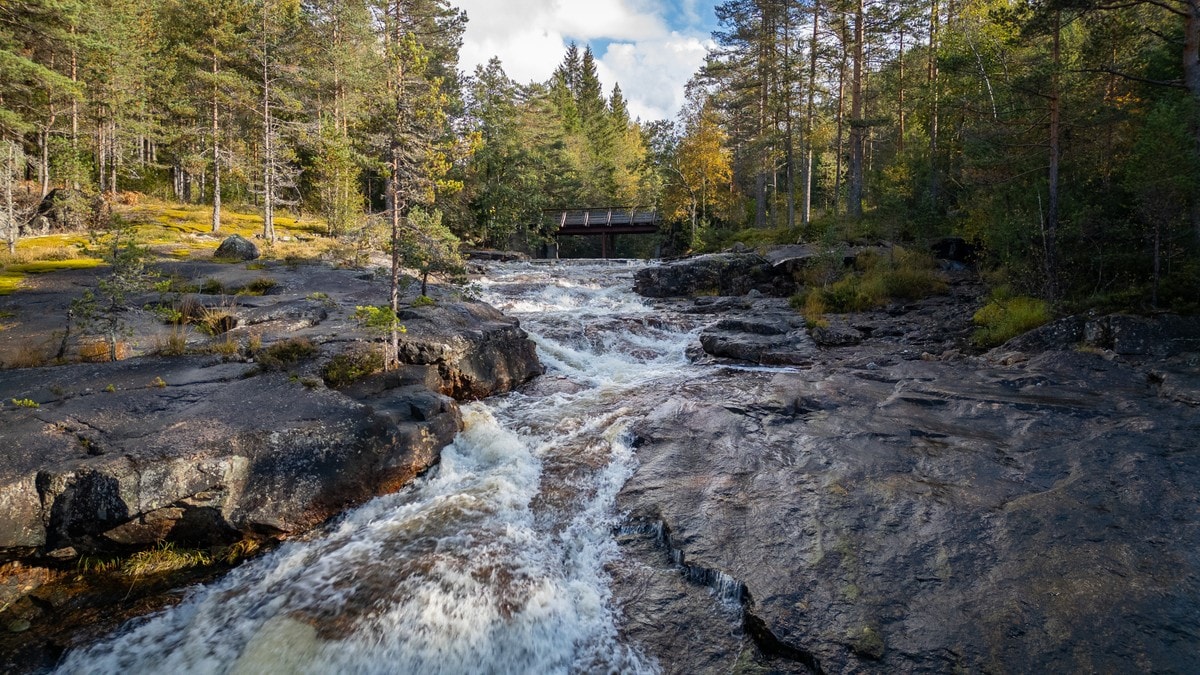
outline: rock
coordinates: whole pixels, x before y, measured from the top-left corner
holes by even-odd
[[[411,389],[363,402],[326,388],[311,389],[282,372],[243,379],[243,364],[209,364],[199,357],[167,360],[138,359],[109,364],[64,367],[77,390],[98,392],[70,397],[30,411],[1,410],[0,442],[6,449],[6,462],[0,472],[0,554],[7,557],[70,547],[84,554],[171,540],[196,545],[223,543],[245,536],[276,536],[304,532],[348,507],[396,489],[436,461],[441,447],[450,442],[461,424],[457,408],[449,399],[424,389]],[[33,372],[6,379],[0,387],[7,398],[29,391]],[[106,449],[100,456],[89,452],[80,439]],[[169,384],[163,387],[149,385],[156,377]],[[107,384],[115,384],[115,393],[104,393]]]
[[[528,254],[516,251],[507,251],[491,250],[474,249],[462,251],[466,260],[475,261],[506,262],[518,262],[527,261],[530,259]]]
[[[1042,354],[1014,367],[996,368],[978,361],[934,362],[908,360],[869,371],[852,371],[818,363],[810,370],[754,380],[743,375],[714,375],[706,384],[661,401],[635,427],[638,467],[618,496],[617,507],[663,542],[657,558],[639,558],[645,566],[679,564],[674,578],[640,577],[631,597],[659,598],[682,575],[719,593],[734,587],[742,613],[733,630],[744,629],[773,672],[1130,672],[1190,672],[1200,636],[1200,616],[1193,610],[1200,593],[1200,493],[1200,450],[1194,441],[1200,409],[1157,396],[1132,366],[1070,351]],[[681,638],[655,629],[652,615],[627,628],[653,653],[669,660]],[[683,602],[661,608],[672,625],[690,625],[710,618]],[[708,645],[687,641],[687,662],[702,660]]]
[[[57,188],[50,191],[38,206],[33,225],[35,230],[40,230],[43,234],[56,230],[60,231],[76,229],[83,224],[84,214],[90,206],[91,201],[83,192],[65,188]]]
[[[535,347],[517,321],[482,303],[454,303],[401,310],[399,317],[407,329],[400,339],[400,360],[406,364],[418,366],[435,366],[441,381],[439,391],[460,400],[474,400],[513,389],[543,372]]]
[[[742,252],[732,252],[706,255],[674,261],[655,267],[644,268],[635,272],[634,291],[644,296],[660,298],[701,295],[742,296],[754,289],[767,297],[786,297],[794,293],[797,285],[789,270],[775,267],[766,259],[754,253]]]
[[[252,242],[236,234],[224,239],[215,252],[213,258],[227,259],[247,261],[259,258],[261,254],[257,246]]]
[[[1117,355],[1167,357],[1190,351],[1200,351],[1200,317],[1186,317],[1175,315],[1139,316],[1115,314],[1089,321],[1084,328],[1084,340],[1091,346],[1113,350]]]
[[[774,312],[752,312],[721,320],[700,334],[700,344],[706,354],[717,357],[770,365],[806,365],[811,363],[816,350],[815,346],[803,329],[803,320],[793,312],[782,310]]]
[[[961,237],[944,237],[932,243],[929,248],[937,259],[967,265],[971,265],[978,261],[978,248]]]
[[[1022,335],[1013,338],[997,349],[1003,351],[1037,352],[1051,350],[1069,349],[1083,343],[1085,327],[1087,318],[1080,316],[1062,318],[1034,329]]]
[[[997,348],[997,352],[1034,352],[1075,349],[1081,346],[1110,351],[1117,355],[1163,358],[1191,351],[1200,351],[1200,317],[1187,317],[1168,314],[1149,316],[1115,314],[1099,317],[1073,316],[1057,320],[1013,339]]]
[[[819,326],[811,329],[810,333],[814,341],[819,345],[825,347],[840,347],[858,345],[864,340],[864,334],[852,327],[839,323]]]

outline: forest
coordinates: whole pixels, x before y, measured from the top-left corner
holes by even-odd
[[[674,120],[632,120],[618,83],[605,91],[590,47],[571,44],[547,82],[515,83],[497,58],[467,74],[459,69],[458,51],[468,17],[446,0],[3,0],[0,4],[0,224],[12,248],[41,197],[58,187],[83,196],[135,193],[211,206],[211,230],[221,232],[223,204],[253,205],[263,216],[263,239],[274,240],[273,219],[278,210],[321,219],[328,236],[374,242],[393,253],[458,245],[535,250],[553,236],[543,209],[624,205],[657,208],[666,220],[660,251],[672,254],[720,249],[733,243],[924,242],[953,235],[973,243],[990,283],[1064,307],[1200,310],[1200,0],[727,0],[717,6],[716,46],[688,85],[686,105]]]

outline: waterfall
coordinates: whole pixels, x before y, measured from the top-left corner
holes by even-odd
[[[596,262],[576,265],[498,264],[479,286],[484,299],[523,322],[557,386],[533,388],[464,407],[465,429],[443,453],[440,465],[399,493],[371,500],[307,539],[291,542],[208,585],[194,588],[180,605],[131,623],[105,641],[68,654],[59,670],[66,673],[491,673],[656,672],[659,665],[620,639],[606,564],[619,555],[612,531],[622,521],[614,506],[616,495],[635,467],[628,425],[662,393],[700,375],[684,356],[700,325],[694,317],[665,316],[629,291],[634,263]]]

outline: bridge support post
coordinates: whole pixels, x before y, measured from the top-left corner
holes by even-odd
[[[608,233],[602,235],[602,258],[606,259],[615,253],[615,235]]]

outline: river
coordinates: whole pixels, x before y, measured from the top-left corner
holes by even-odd
[[[483,299],[522,321],[549,372],[528,390],[465,406],[465,429],[443,453],[440,465],[397,494],[380,497],[347,514],[313,537],[288,543],[210,585],[192,589],[180,605],[128,625],[106,641],[67,655],[60,672],[286,673],[487,673],[660,672],[661,664],[622,635],[611,573],[621,555],[614,533],[622,523],[615,497],[637,464],[628,427],[643,412],[689,380],[705,377],[709,369],[690,365],[684,351],[695,342],[702,318],[666,315],[630,292],[636,262],[497,265],[479,287]]]

